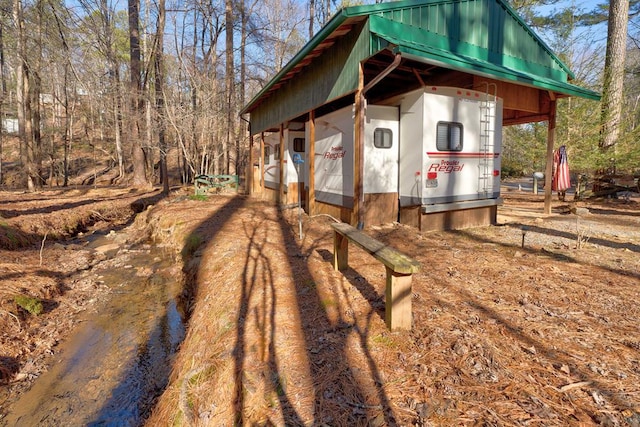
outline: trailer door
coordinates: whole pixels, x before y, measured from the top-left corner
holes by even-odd
[[[398,193],[399,115],[399,107],[392,107],[371,105],[367,107],[365,128],[364,177],[364,194]]]

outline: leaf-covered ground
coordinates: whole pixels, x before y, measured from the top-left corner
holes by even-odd
[[[384,324],[384,267],[374,258],[355,248],[350,250],[350,270],[336,273],[331,267],[332,237],[327,216],[304,217],[304,239],[299,238],[296,210],[279,211],[267,203],[241,196],[216,195],[205,201],[190,200],[182,193],[156,203],[130,233],[130,239],[150,236],[172,246],[184,264],[191,315],[188,333],[175,362],[171,383],[149,421],[148,425],[452,425],[640,425],[640,328],[638,324],[640,283],[640,210],[638,199],[597,201],[575,205],[554,201],[554,215],[542,216],[542,196],[504,190],[498,226],[451,232],[420,233],[412,228],[395,224],[369,229],[367,233],[419,260],[422,268],[413,281],[413,330],[389,333]],[[0,215],[10,231],[22,230],[31,240],[28,249],[3,250],[1,274],[0,331],[5,334],[0,349],[0,363],[7,390],[16,392],[43,366],[70,325],[61,325],[54,340],[36,337],[53,334],[42,326],[86,308],[101,290],[93,284],[73,285],[74,270],[89,269],[98,261],[93,251],[64,268],[72,260],[43,237],[79,209],[107,219],[108,213],[92,203],[102,199],[98,194],[58,192],[28,206],[24,195],[2,193]],[[33,292],[47,300],[44,313],[36,318],[18,310],[6,289]],[[27,214],[44,214],[36,229]],[[124,197],[120,194],[108,196],[115,207]]]

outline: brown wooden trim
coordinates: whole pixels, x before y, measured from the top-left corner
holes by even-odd
[[[264,132],[261,132],[260,137],[260,158],[259,162],[260,166],[260,174],[261,172],[260,181],[260,188],[261,192],[264,192],[265,188],[265,165],[264,161],[265,147],[265,137]]]
[[[364,164],[363,160],[364,148],[364,133],[365,111],[364,84],[364,72],[362,62],[359,65],[359,76],[358,89],[355,95],[354,146],[354,202],[352,223],[360,224],[364,224],[364,212],[362,199],[364,188],[363,189]]]
[[[279,132],[279,144],[278,148],[279,154],[279,196],[278,201],[283,204],[287,202],[285,202],[285,191],[284,174],[285,170],[284,155],[284,145],[285,141],[284,134],[284,124],[281,122]]]
[[[316,211],[315,190],[315,143],[316,139],[315,130],[315,109],[309,112],[309,137],[308,160],[309,164],[308,173],[308,186],[309,184],[307,207],[309,215],[315,215]]]
[[[545,176],[545,190],[544,213],[547,215],[551,214],[552,183],[553,152],[555,140],[556,118],[556,101],[550,101],[550,109],[548,121],[547,146]]]

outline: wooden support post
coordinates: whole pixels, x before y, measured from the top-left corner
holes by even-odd
[[[260,157],[259,161],[260,167],[260,191],[264,196],[265,186],[265,139],[264,132],[261,132],[260,137]]]
[[[279,135],[278,155],[279,159],[279,181],[278,202],[282,205],[286,204],[285,193],[285,185],[284,178],[285,174],[284,151],[285,140],[284,135],[284,124],[280,124]]]
[[[553,96],[550,103],[550,109],[548,121],[547,147],[546,156],[545,181],[545,189],[544,212],[547,215],[551,214],[552,183],[553,154],[555,139],[556,117],[556,101]]]
[[[334,269],[338,271],[343,270],[348,268],[348,247],[349,241],[347,237],[337,232],[334,232],[334,240],[333,263]]]
[[[316,138],[315,131],[315,112],[313,109],[309,114],[309,130],[308,153],[308,183],[309,187],[307,195],[308,198],[307,203],[307,212],[309,216],[316,215],[315,209],[316,205],[315,200],[315,142]]]
[[[254,184],[254,159],[253,144],[254,142],[253,137],[249,131],[249,158],[248,167],[246,173],[246,194],[252,195],[255,193]]]
[[[352,223],[356,223],[359,228],[364,226],[364,211],[363,207],[364,193],[363,185],[364,165],[364,136],[365,114],[364,77],[363,65],[359,63],[359,80],[358,89],[355,95],[355,108],[354,151],[354,168],[353,172],[354,176],[354,195],[352,217]]]
[[[385,319],[386,325],[391,330],[410,330],[412,325],[412,305],[411,301],[412,295],[412,275],[408,275],[397,273],[388,267],[386,267],[386,284]]]

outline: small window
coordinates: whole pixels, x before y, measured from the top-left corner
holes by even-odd
[[[296,152],[301,153],[305,151],[305,139],[303,138],[294,138],[293,141],[293,148],[294,152]]]
[[[274,148],[274,158],[276,161],[280,160],[280,144],[276,144]]]
[[[437,126],[436,145],[437,151],[462,151],[463,145],[463,127],[461,123],[451,122],[438,122]]]
[[[376,128],[374,132],[374,147],[384,149],[388,149],[392,147],[393,143],[393,134],[391,129],[383,128]]]
[[[266,165],[270,164],[271,150],[271,146],[265,145],[264,148],[264,164]]]

